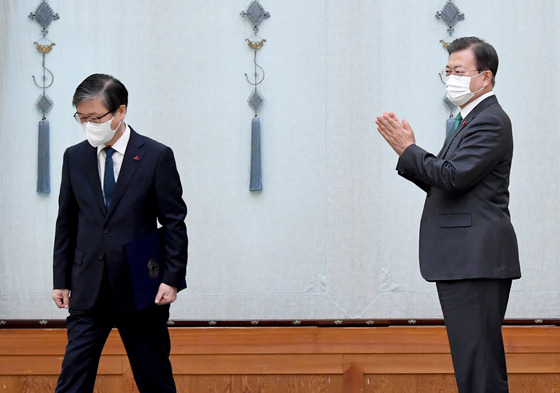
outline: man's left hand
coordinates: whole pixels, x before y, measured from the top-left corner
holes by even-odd
[[[155,299],[155,303],[158,305],[164,305],[173,303],[177,297],[177,288],[168,285],[162,282],[159,287],[158,292]]]

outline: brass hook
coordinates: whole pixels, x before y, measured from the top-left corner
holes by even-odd
[[[50,87],[54,82],[54,75],[49,69],[45,67],[45,55],[43,52],[43,57],[42,66],[44,70],[42,80],[43,78],[43,84],[42,86],[37,83],[34,75],[32,75],[33,80],[37,87],[45,89]],[[46,79],[45,74],[45,70],[49,73],[51,77],[51,81],[49,85],[46,86],[45,83]]]
[[[247,73],[245,73],[246,78],[248,83],[249,83],[254,86],[256,86],[263,82],[265,75],[264,69],[256,62],[256,58],[257,50],[255,50],[254,57],[255,71],[254,76],[255,74],[255,82],[251,82],[248,77]],[[257,83],[257,66],[262,72],[262,78]]]
[[[246,78],[248,83],[249,83],[252,85],[256,86],[263,82],[265,76],[263,68],[256,63],[255,62],[255,66],[259,68],[262,72],[262,78],[257,82],[251,82],[248,77],[247,73],[245,73]],[[255,74],[255,80],[256,78],[256,72]]]

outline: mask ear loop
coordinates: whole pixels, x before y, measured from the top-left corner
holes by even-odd
[[[480,73],[474,76],[470,77],[471,81],[474,78],[479,76],[488,71],[490,70],[484,70],[480,72],[478,72]],[[472,93],[475,94],[476,94],[485,88],[484,84],[481,88],[474,92]]]
[[[116,129],[114,130],[115,134],[119,129],[122,123],[122,120],[121,120],[118,125]],[[112,122],[112,119],[111,120]]]
[[[119,129],[124,120],[124,116],[123,119],[119,122],[119,124],[115,130],[115,133]],[[113,117],[111,120],[111,122],[119,111],[122,105],[114,112]],[[125,108],[124,115],[125,117],[126,115],[126,105]]]
[[[480,73],[484,73],[489,72],[490,74],[490,84],[492,84],[493,74],[491,70],[484,70]]]

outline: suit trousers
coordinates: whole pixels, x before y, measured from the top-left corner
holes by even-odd
[[[170,339],[167,324],[169,316],[169,305],[159,306],[154,304],[143,310],[133,313],[125,312],[117,308],[112,296],[108,278],[104,276],[99,296],[93,309],[85,311],[71,310],[67,321],[68,341],[61,371],[55,393],[84,393],[93,392],[100,357],[107,338],[113,327],[116,326],[123,342],[139,392],[144,393],[177,393],[169,359],[170,349]]]
[[[512,279],[470,279],[468,280],[444,281],[436,282],[438,293],[447,331],[456,379],[459,393],[508,393],[508,379],[502,333],[502,326],[508,301]]]

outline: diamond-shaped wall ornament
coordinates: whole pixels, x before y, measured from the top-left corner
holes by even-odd
[[[444,8],[436,13],[436,18],[444,21],[449,28],[447,30],[450,35],[453,33],[455,24],[460,21],[465,19],[464,14],[460,12],[456,5],[454,4],[452,0],[450,0],[445,4]]]
[[[270,14],[264,10],[264,8],[259,2],[255,0],[249,6],[246,11],[241,11],[241,16],[246,17],[253,23],[255,34],[258,30],[258,27],[262,21],[269,18]]]
[[[47,28],[53,20],[59,20],[59,15],[53,11],[49,4],[44,0],[40,5],[39,5],[34,13],[30,13],[28,17],[32,20],[34,20],[42,26],[42,33],[44,37],[48,33]]]
[[[248,103],[255,113],[257,113],[258,109],[261,105],[264,100],[264,98],[260,92],[258,90],[254,89],[248,99]]]
[[[36,108],[45,116],[52,108],[54,104],[53,103],[53,102],[48,96],[43,94],[44,95],[39,96],[35,104]]]

